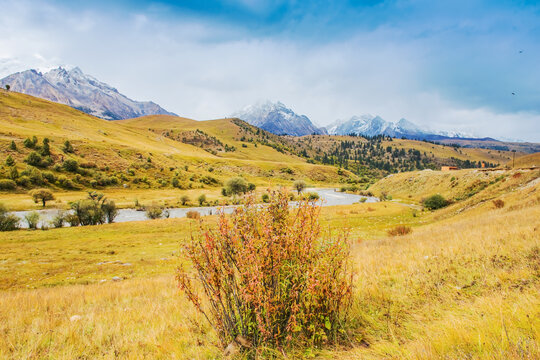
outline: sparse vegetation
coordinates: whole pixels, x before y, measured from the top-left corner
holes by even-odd
[[[190,219],[200,219],[200,213],[196,211],[192,210],[186,213],[186,217]]]
[[[18,217],[14,215],[9,213],[4,205],[0,203],[0,231],[11,231],[15,230],[19,228],[19,219]]]
[[[305,189],[307,185],[305,181],[301,180],[297,180],[293,183],[293,187],[298,193],[299,194]]]
[[[35,211],[31,211],[33,212],[30,212],[24,216],[24,219],[27,224],[28,228],[32,230],[36,230],[40,219],[40,214]]]
[[[157,219],[161,218],[164,214],[164,211],[162,207],[154,203],[154,204],[145,207],[145,209],[146,215],[148,219]]]
[[[403,225],[399,225],[387,231],[387,234],[390,236],[403,236],[408,234],[412,232],[412,231],[411,227]]]

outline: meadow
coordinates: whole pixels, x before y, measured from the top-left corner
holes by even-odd
[[[540,186],[537,173],[518,177],[507,176],[507,180],[493,184],[469,198],[470,207],[459,202],[434,212],[416,210],[408,205],[391,201],[322,208],[321,219],[323,229],[334,231],[350,227],[355,276],[353,306],[349,314],[347,343],[329,348],[293,348],[285,355],[289,358],[366,359],[390,358],[401,359],[501,359],[514,358],[531,359],[540,357],[540,300],[538,296],[540,268]],[[24,230],[0,234],[0,306],[0,358],[159,358],[202,359],[223,357],[216,335],[179,292],[174,277],[175,268],[186,260],[178,256],[180,246],[197,226],[197,221],[188,219],[166,219],[152,221],[38,231]],[[387,231],[398,225],[410,226],[413,232],[404,236],[388,236]],[[504,199],[506,207],[495,208],[492,198]],[[203,218],[210,227],[215,223],[215,216]]]

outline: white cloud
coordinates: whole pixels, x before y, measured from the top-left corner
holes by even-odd
[[[444,98],[441,92],[423,83],[424,71],[433,55],[424,41],[407,41],[399,30],[384,26],[370,31],[359,32],[341,40],[315,44],[282,37],[255,37],[234,26],[185,17],[169,20],[152,14],[128,13],[78,12],[30,1],[0,1],[0,22],[5,30],[0,36],[0,76],[29,68],[45,68],[66,63],[80,66],[82,70],[115,87],[127,96],[140,100],[152,100],[180,115],[200,119],[222,118],[249,104],[264,99],[279,100],[321,125],[357,114],[368,113],[378,114],[391,122],[403,117],[433,129],[468,131],[479,135],[497,137],[504,136],[536,141],[540,140],[538,114],[521,112],[511,113],[498,113],[486,107],[472,107]]]

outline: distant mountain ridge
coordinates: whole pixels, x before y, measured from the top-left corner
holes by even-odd
[[[278,135],[287,135],[300,136],[316,134],[326,134],[326,129],[316,127],[306,115],[299,115],[279,101],[275,103],[268,101],[266,102],[248,106],[232,115],[232,117],[236,117],[262,129]]]
[[[132,118],[147,115],[157,115],[161,114],[174,115],[153,102],[147,101],[143,102],[135,101],[118,92],[116,88],[104,83],[89,75],[85,74],[77,67],[69,70],[62,67],[58,67],[47,72],[42,73],[32,69],[12,74],[0,80],[0,86],[10,85],[11,90],[68,105],[89,114],[108,120],[116,120]]]
[[[328,133],[332,135],[347,135],[352,134],[368,136],[386,135],[397,138],[404,137],[408,139],[423,140],[440,140],[452,138],[469,139],[474,139],[473,135],[455,132],[433,131],[423,129],[412,122],[404,118],[400,119],[397,123],[387,121],[378,116],[374,116],[366,114],[359,116],[354,116],[347,120],[338,120],[327,127]]]

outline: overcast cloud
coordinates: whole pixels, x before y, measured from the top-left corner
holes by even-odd
[[[170,2],[119,1],[112,5],[104,2],[0,0],[0,77],[29,68],[45,69],[60,65],[78,66],[85,72],[115,87],[122,93],[136,100],[151,100],[180,115],[201,120],[224,117],[249,104],[267,99],[281,101],[298,113],[305,114],[319,125],[326,125],[337,119],[368,113],[379,115],[389,121],[396,121],[403,117],[423,126],[440,130],[457,130],[484,136],[540,141],[540,10],[538,6],[522,2],[453,1],[445,5],[428,1],[373,1],[366,5],[353,5],[349,2],[318,2],[234,0],[190,2]]]

